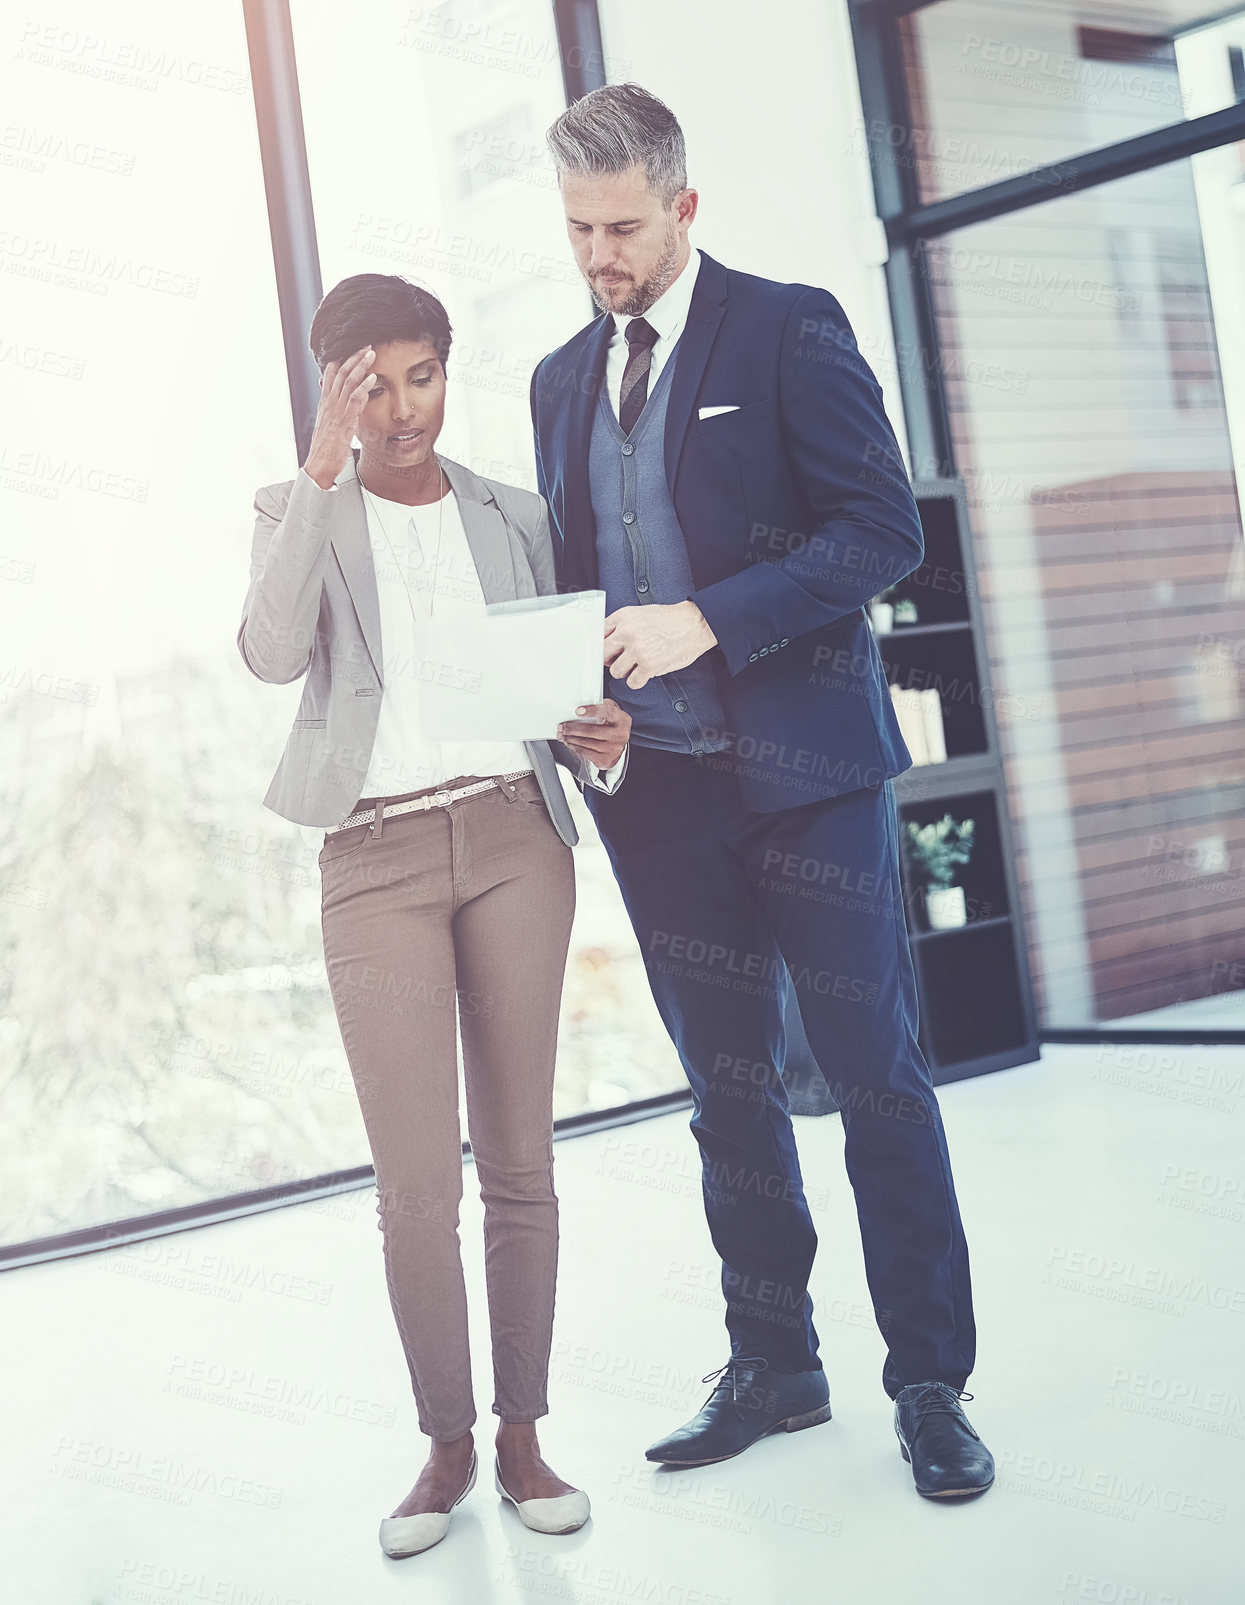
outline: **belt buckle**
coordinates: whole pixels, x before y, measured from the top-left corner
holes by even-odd
[[[446,790],[440,790],[433,794],[428,800],[428,807],[447,806],[451,799],[452,793]]]

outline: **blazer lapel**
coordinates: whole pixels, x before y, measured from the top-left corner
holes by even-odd
[[[664,452],[667,482],[673,499],[679,464],[688,426],[699,391],[710,352],[726,309],[727,287],[726,273],[721,264],[702,251],[702,260],[693,291],[684,328],[676,344],[676,354],[667,405],[664,438]]]
[[[336,481],[340,500],[335,510],[330,543],[353,605],[360,629],[378,679],[384,685],[380,611],[373,554],[355,451]],[[472,471],[436,453],[456,502],[486,602],[514,599],[517,584],[512,553],[505,521],[488,487]]]
[[[566,451],[566,520],[567,549],[564,555],[565,577],[569,589],[595,589],[599,583],[595,536],[595,518],[592,507],[589,479],[589,439],[601,388],[605,381],[606,356],[614,325],[612,317],[603,316],[589,338],[570,395]]]
[[[444,470],[455,498],[486,603],[514,599],[517,593],[513,554],[505,520],[497,503],[485,483],[470,470],[437,453],[437,458]]]
[[[384,685],[379,603],[371,545],[361,483],[356,472],[357,452],[353,455],[336,479],[338,498],[330,539],[335,558],[351,598],[363,638],[379,682]]]

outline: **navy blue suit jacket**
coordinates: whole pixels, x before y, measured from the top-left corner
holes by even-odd
[[[690,560],[695,600],[718,640],[711,652],[745,806],[767,813],[876,784],[909,768],[913,761],[899,730],[865,603],[916,568],[923,559],[923,536],[914,495],[874,376],[835,297],[819,287],[778,282],[728,269],[705,252],[676,354],[664,438],[665,470]],[[549,504],[560,590],[581,590],[597,586],[596,533],[588,480],[589,433],[613,321],[603,313],[537,365],[530,386],[539,490]],[[731,404],[738,410],[701,420],[699,408]]]

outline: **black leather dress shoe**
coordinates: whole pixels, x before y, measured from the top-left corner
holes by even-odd
[[[771,1370],[766,1360],[758,1357],[733,1357],[726,1365],[702,1379],[717,1382],[703,1409],[687,1424],[646,1450],[646,1459],[673,1466],[699,1466],[731,1458],[771,1432],[800,1430],[831,1419],[825,1370],[784,1373]]]
[[[956,1497],[981,1493],[991,1486],[995,1473],[994,1459],[968,1421],[958,1400],[973,1397],[944,1383],[930,1381],[908,1385],[896,1396],[894,1425],[903,1458],[911,1464],[917,1491],[927,1497]]]

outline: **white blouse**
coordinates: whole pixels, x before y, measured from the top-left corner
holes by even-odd
[[[433,613],[439,618],[483,613],[486,602],[454,493],[448,489],[442,501],[413,506],[383,498],[360,486],[366,513],[377,586],[381,627],[383,686],[375,742],[359,796],[394,796],[438,785],[458,776],[490,776],[531,769],[531,759],[522,743],[494,741],[429,741],[421,730],[417,675],[423,656],[419,624]],[[589,764],[591,779],[611,791],[623,764],[622,760],[605,774]],[[442,519],[438,554],[438,516]]]

